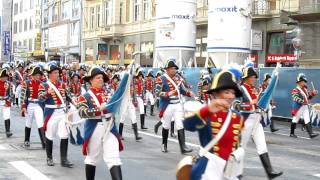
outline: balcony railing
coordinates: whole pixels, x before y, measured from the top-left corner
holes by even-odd
[[[271,11],[272,8],[275,8],[275,4],[272,4],[276,2],[275,1],[265,0],[266,1],[256,0],[254,2],[253,0],[252,9],[252,13],[253,17],[258,16],[268,16],[272,14]]]
[[[302,14],[309,14],[320,13],[320,3],[312,3],[308,5],[301,5],[299,9],[299,13]]]

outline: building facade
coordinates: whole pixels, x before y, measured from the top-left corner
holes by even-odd
[[[132,53],[139,50],[141,53],[138,58],[142,65],[148,66],[152,65],[154,48],[155,26],[155,9],[156,4],[154,0],[105,0],[101,1],[87,0],[84,3],[83,36],[83,59],[88,63],[125,64],[132,58]],[[319,42],[318,33],[319,27],[317,12],[319,15],[319,2],[316,0],[253,0],[252,9],[253,22],[252,25],[252,51],[250,57],[258,66],[274,66],[276,62],[280,62],[285,66],[295,66],[293,65],[308,66],[313,65],[318,63],[320,59],[317,49]],[[208,0],[197,0],[197,13],[196,22],[197,26],[196,51],[196,57],[198,65],[204,65],[207,55],[208,4]],[[293,30],[298,28],[302,30],[303,36],[298,38],[296,34]],[[302,43],[298,48],[294,41],[300,39]]]
[[[41,43],[40,39],[41,33],[40,29],[41,21],[41,15],[40,11],[41,1],[39,0],[13,0],[12,17],[12,44],[13,60],[32,60],[34,51],[41,49]]]
[[[45,52],[45,59],[50,60],[56,60],[62,63],[80,62],[81,46],[80,40],[81,38],[81,25],[80,27],[81,19],[81,0],[43,0],[42,7],[42,24],[41,29],[42,48]]]
[[[153,62],[154,39],[155,15],[155,0],[114,0],[92,1],[86,0],[84,6],[83,31],[83,36],[84,48],[83,55],[87,63],[118,64],[128,64],[133,57],[132,56],[135,51],[140,51],[141,53],[137,59],[145,66],[152,66]]]
[[[11,14],[12,5],[12,1],[2,0],[0,1],[2,9],[1,22],[1,62],[7,62],[11,60],[11,41],[12,37],[11,28],[11,18],[12,18]]]

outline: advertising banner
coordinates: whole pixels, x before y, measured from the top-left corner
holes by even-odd
[[[10,36],[10,32],[8,31],[4,31],[3,34],[3,43],[4,41],[3,46],[3,51],[4,53],[2,54],[6,55],[10,55],[10,42],[11,44]]]
[[[252,18],[251,20],[251,0],[212,0],[209,1],[208,20],[208,45],[207,49],[209,53],[212,52],[234,52],[249,53],[250,51]]]
[[[156,49],[188,49],[195,50],[196,44],[195,46],[196,32],[196,26],[194,21],[196,16],[196,0],[160,0],[157,2],[156,29],[156,39],[155,44]]]

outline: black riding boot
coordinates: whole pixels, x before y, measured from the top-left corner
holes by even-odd
[[[147,105],[144,105],[144,113],[146,117],[147,115]]]
[[[113,166],[110,170],[110,175],[111,173],[112,180],[122,180],[122,176],[121,167],[119,166]]]
[[[124,124],[120,122],[119,125],[119,133],[121,136],[121,140],[124,140],[123,135],[122,137],[123,129]]]
[[[6,119],[8,120],[5,120],[5,129],[7,138],[11,137],[13,135],[11,131],[10,130],[10,119]]]
[[[162,123],[161,121],[157,121],[159,122],[155,124],[154,129],[155,134],[159,133],[158,132],[159,127],[163,124]]]
[[[178,130],[178,137],[181,153],[183,154],[192,152],[192,149],[190,149],[186,146],[185,141],[185,134],[184,129],[180,129],[182,130]]]
[[[316,133],[313,133],[312,126],[310,122],[307,124],[306,125],[306,129],[311,139],[316,137],[320,134]]]
[[[168,152],[167,147],[168,140],[169,130],[162,128],[162,147],[161,148],[162,152],[167,153]]]
[[[294,132],[296,128],[296,125],[298,124],[291,122],[290,136],[290,137],[297,138],[297,137]]]
[[[43,149],[45,149],[45,134],[43,128],[38,128],[38,131],[41,143]]]
[[[171,122],[170,135],[171,137],[176,138],[175,132],[174,129],[174,121]]]
[[[73,164],[67,159],[68,143],[68,139],[61,139],[60,146],[60,152],[61,162],[61,166],[71,168],[73,167]]]
[[[155,116],[154,113],[154,105],[151,105],[150,114],[150,116]]]
[[[262,154],[259,156],[265,170],[267,174],[269,179],[273,179],[277,177],[282,175],[284,173],[282,172],[275,172],[272,167],[271,164],[270,159],[268,153],[263,153],[265,154]]]
[[[273,119],[272,121],[271,119],[270,126],[270,130],[271,132],[275,132],[279,130],[280,129],[275,128],[274,125]]]
[[[145,127],[145,114],[140,114],[140,115],[141,129],[144,130],[149,129]]]
[[[85,166],[86,180],[94,180],[95,178],[95,174],[96,166],[91,165],[87,164]]]
[[[139,137],[137,123],[133,123],[135,124],[132,124],[133,129],[136,141],[140,141],[142,138],[143,137]]]
[[[30,140],[31,128],[27,127],[25,127],[25,134],[24,147],[27,148],[30,146]]]
[[[50,166],[54,166],[53,158],[52,155],[53,141],[52,141],[47,138],[46,139],[46,147],[47,161],[47,165]]]

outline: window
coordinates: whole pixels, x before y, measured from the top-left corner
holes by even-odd
[[[64,20],[69,18],[69,14],[71,7],[70,1],[65,1],[67,2],[63,2],[61,8],[61,19]]]
[[[44,25],[46,25],[48,24],[48,20],[49,12],[47,8],[45,11],[44,9],[44,18],[43,19],[44,23],[43,21]]]
[[[106,1],[105,4],[105,25],[111,25],[111,19],[112,21],[111,17],[112,19],[111,12],[112,14],[111,9],[112,11],[111,6],[111,1]]]
[[[17,15],[18,13],[18,3],[15,3],[14,6],[14,15]]]
[[[27,31],[28,29],[28,20],[26,18],[24,21],[24,31]]]
[[[101,24],[101,11],[100,6],[99,4],[96,8],[96,19],[97,27],[100,27],[101,26],[100,22]]]
[[[80,0],[73,0],[72,3],[72,17],[76,17],[79,16],[80,2]]]
[[[94,25],[95,11],[94,7],[91,7],[90,10],[90,29],[94,29]]]
[[[13,30],[14,34],[16,34],[18,30],[18,24],[15,20],[14,25],[14,29]]]
[[[139,19],[140,13],[140,5],[139,0],[134,0],[134,21],[138,21],[140,18]]]
[[[276,33],[270,33],[269,36],[269,41],[268,54],[283,54],[284,50],[284,33],[282,32],[278,32]]]
[[[33,39],[29,39],[29,51],[32,51],[33,49]]]
[[[29,23],[30,21],[29,26],[29,30],[32,30],[33,28],[33,19],[34,18],[30,17],[30,19]]]
[[[52,22],[54,22],[58,21],[59,17],[59,8],[57,4],[55,4],[52,8]]]
[[[122,20],[123,10],[123,4],[121,1],[120,5],[119,16],[119,24],[122,24]]]
[[[23,41],[23,46],[26,47],[27,47],[28,41],[26,40]]]
[[[16,46],[17,48],[17,42],[15,40],[13,43],[13,50],[15,53]]]
[[[30,2],[30,9],[33,9],[34,5],[34,0],[29,0]]]
[[[126,13],[125,11],[126,15],[126,22],[129,22],[130,20],[130,9],[131,11],[130,6],[130,0],[126,0],[126,11],[125,9]]]
[[[146,20],[150,19],[150,5],[149,0],[143,0],[143,19]]]
[[[21,0],[20,3],[20,13],[24,12],[23,11],[23,1]]]
[[[22,20],[19,20],[19,33],[22,32]]]

